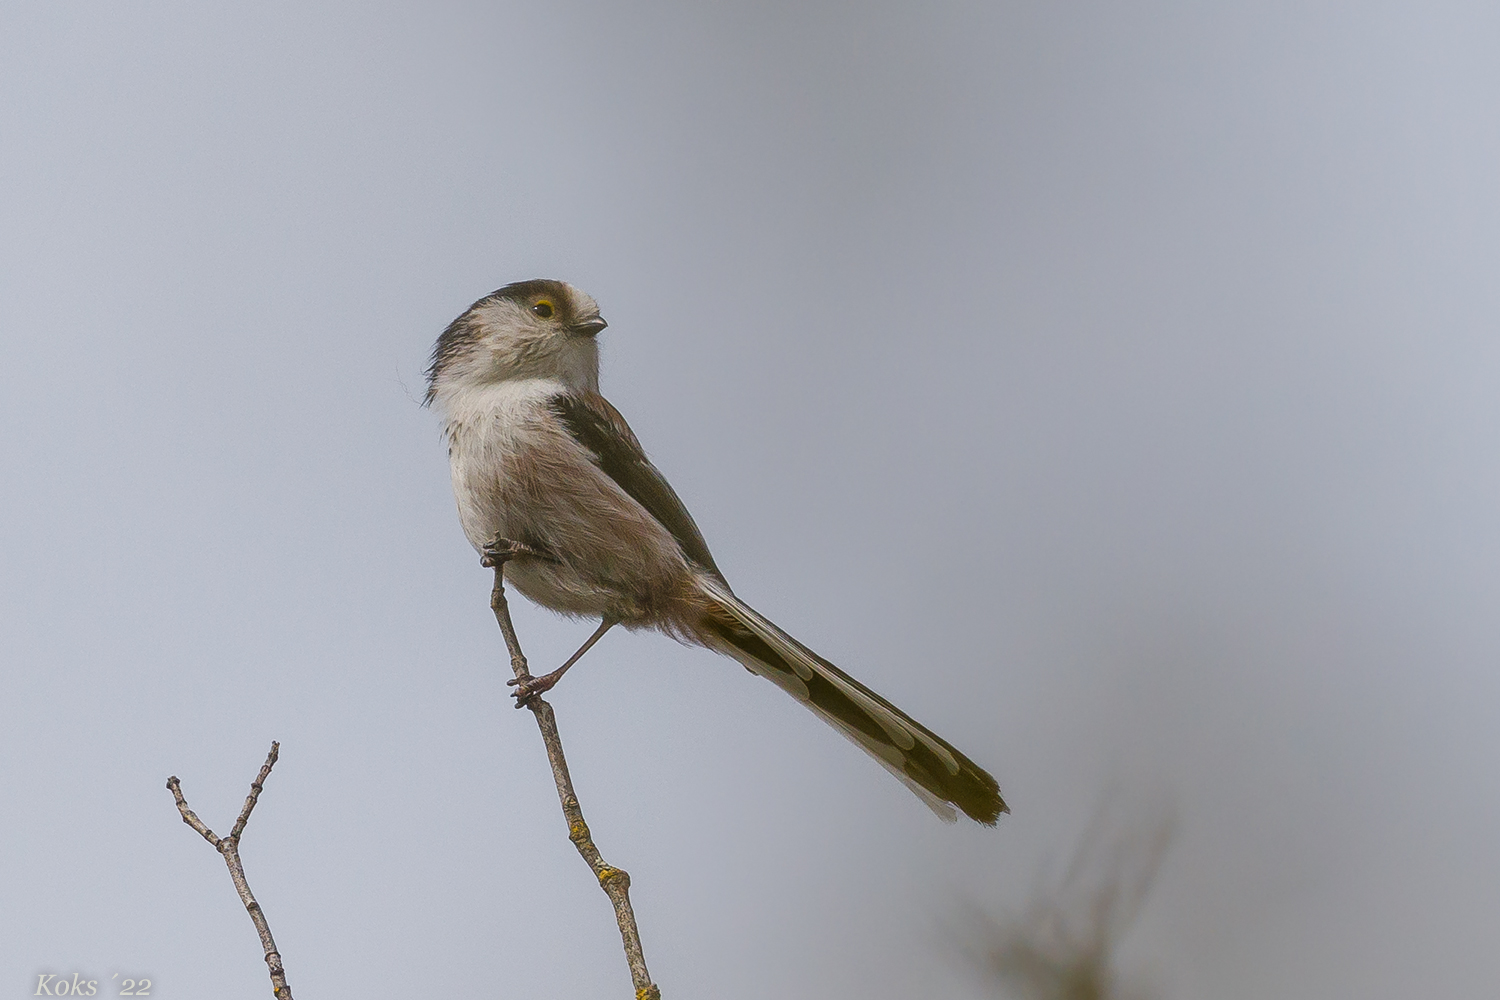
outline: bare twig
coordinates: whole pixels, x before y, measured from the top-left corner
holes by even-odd
[[[269,754],[256,779],[230,834],[222,838],[215,835],[188,806],[176,776],[169,777],[167,783],[184,822],[201,835],[224,857],[235,887],[258,932],[263,946],[275,997],[279,1000],[294,1000],[287,982],[281,959],[262,909],[254,897],[248,885],[238,850],[239,840],[261,793],[264,784],[278,758],[279,742],[272,742]]]
[[[1031,1000],[1143,1000],[1152,992],[1124,979],[1116,966],[1119,941],[1137,916],[1159,869],[1174,830],[1170,815],[1145,830],[1109,833],[1103,811],[1083,837],[1060,882],[1036,898],[1023,918],[1001,921],[975,910],[965,949],[1003,994]]]
[[[571,841],[595,875],[614,908],[632,978],[637,1000],[660,1000],[660,989],[651,981],[645,962],[637,926],[628,894],[631,879],[625,871],[607,864],[592,840],[571,781],[552,707],[537,693],[526,698],[524,703],[534,714],[545,746]],[[504,593],[503,574],[505,558],[499,554],[486,561],[493,565],[495,574],[491,605],[508,649],[516,679],[523,683],[532,677],[515,632]]]

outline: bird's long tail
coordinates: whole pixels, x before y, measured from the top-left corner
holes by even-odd
[[[712,606],[699,622],[698,640],[730,656],[794,696],[893,773],[941,817],[951,822],[956,818],[954,806],[978,822],[993,826],[1001,812],[1009,812],[993,777],[944,740],[804,646],[740,600],[719,580],[705,576],[700,583]]]

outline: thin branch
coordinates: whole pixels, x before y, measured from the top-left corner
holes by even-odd
[[[176,776],[169,777],[167,783],[184,822],[206,839],[224,858],[237,892],[258,932],[263,946],[275,997],[279,1000],[294,1000],[287,982],[281,959],[265,917],[248,884],[238,850],[239,840],[262,791],[263,786],[279,756],[279,742],[272,742],[269,754],[256,779],[230,835],[223,838],[216,836],[188,806]]]
[[[962,933],[965,951],[986,973],[1000,995],[1024,997],[1028,1000],[1141,1000],[1155,994],[1127,980],[1118,969],[1119,942],[1141,909],[1171,839],[1173,824],[1170,814],[1148,830],[1112,832],[1102,809],[1082,838],[1061,880],[1035,899],[1022,919],[998,920],[975,908],[972,927]]]
[[[614,908],[632,978],[637,1000],[660,1000],[660,989],[651,981],[646,965],[635,918],[628,894],[631,879],[625,871],[607,864],[592,840],[571,781],[552,707],[538,694],[532,694],[523,702],[534,714],[545,746],[571,841],[595,875]],[[523,683],[532,677],[515,632],[504,593],[503,572],[505,559],[498,553],[492,561],[495,575],[491,606],[507,646],[516,679]],[[487,555],[495,552],[498,544],[487,550]]]

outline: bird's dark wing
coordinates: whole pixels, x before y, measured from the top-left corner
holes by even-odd
[[[598,393],[564,392],[551,398],[548,405],[573,438],[592,454],[600,469],[669,531],[689,559],[723,579],[699,530],[685,506],[667,481],[646,456],[638,440],[620,413]]]

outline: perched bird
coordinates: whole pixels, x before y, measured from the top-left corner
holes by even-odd
[[[953,805],[978,822],[992,825],[1006,808],[995,779],[958,750],[781,630],[734,595],[688,511],[645,452],[622,416],[598,391],[599,335],[606,325],[593,298],[565,282],[539,279],[510,284],[477,301],[442,332],[432,353],[426,400],[444,416],[453,485],[463,531],[482,554],[506,545],[503,573],[516,589],[538,604],[568,616],[602,620],[594,634],[561,668],[519,686],[518,703],[550,686],[611,627],[649,628],[726,654],[783,689],[880,762],[944,819],[955,819]]]

